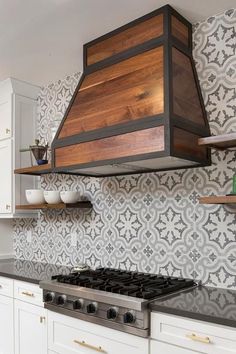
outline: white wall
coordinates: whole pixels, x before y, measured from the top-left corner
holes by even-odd
[[[3,220],[2,218],[0,221],[0,259],[8,258],[13,256],[13,221],[9,219]]]

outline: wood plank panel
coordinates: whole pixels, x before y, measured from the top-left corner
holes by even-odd
[[[163,113],[164,109],[164,94],[163,61],[163,49],[162,47],[154,52],[156,59],[155,61],[153,57],[153,50],[150,54],[154,60],[151,65],[142,67],[139,60],[137,66],[139,70],[135,70],[136,59],[132,58],[128,65],[123,66],[125,74],[102,82],[98,85],[90,86],[86,89],[79,91],[64,123],[59,135],[59,138],[75,135],[80,133],[94,130],[138,119]],[[128,67],[132,67],[132,73],[127,73]]]
[[[174,113],[204,127],[205,123],[195,80],[191,63],[190,58],[175,48],[172,48],[173,72],[173,107]]]
[[[70,136],[70,132],[73,135],[83,132],[91,131],[104,128],[105,127],[110,127],[130,121],[134,121],[139,118],[152,116],[156,114],[160,105],[159,99],[152,96],[145,98],[145,102],[142,100],[136,102],[132,104],[132,110],[128,107],[119,106],[112,108],[105,109],[105,106],[102,112],[97,113],[96,110],[85,117],[81,117],[80,122],[73,120],[67,121],[63,127],[63,134],[60,134],[59,138],[63,137]],[[128,97],[124,94],[121,98],[127,99]]]
[[[156,63],[157,67],[163,65],[163,46],[160,46],[153,49],[137,55],[128,59],[122,61],[118,63],[100,70],[94,72],[86,76],[80,88],[80,92],[81,91],[88,88],[92,86],[98,85],[105,82],[113,79],[136,71],[150,66]]]
[[[189,34],[188,27],[178,19],[174,16],[172,14],[171,19],[171,31],[172,35],[178,39],[188,47],[189,45]]]
[[[129,28],[104,40],[92,45],[87,48],[87,65],[95,64],[96,63],[128,49],[136,46],[154,38],[160,37],[163,33],[163,15],[161,14]]]
[[[157,66],[155,62],[147,68],[142,69],[116,78],[112,80],[105,82],[101,84],[82,91],[78,94],[74,102],[74,107],[78,107],[79,112],[83,112],[83,115],[90,107],[92,110],[91,100],[95,106],[96,103],[96,111],[101,107],[97,105],[97,100],[104,99],[104,103],[109,100],[108,104],[112,106],[114,105],[109,101],[115,96],[118,100],[122,92],[126,92],[131,89],[135,88],[139,88],[140,96],[145,87],[151,87],[155,85],[157,80],[163,80],[163,65]]]
[[[207,160],[207,149],[203,146],[199,146],[198,143],[199,136],[197,135],[175,127],[173,136],[174,142],[173,140],[174,146],[174,153],[183,154],[186,156],[193,157],[191,158],[196,157],[200,159],[202,159],[202,161]]]
[[[99,161],[113,159],[150,153],[164,150],[164,127],[162,126],[133,132],[97,140],[59,148],[55,149],[55,159],[56,167],[62,167]]]

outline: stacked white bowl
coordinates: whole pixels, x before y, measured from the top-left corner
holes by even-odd
[[[80,199],[80,193],[77,191],[59,191],[45,190],[45,191],[38,189],[33,189],[31,190],[26,190],[26,198],[29,204],[35,205],[38,204],[44,204],[45,202],[49,204],[57,204],[63,202],[66,204],[70,204],[78,202]]]

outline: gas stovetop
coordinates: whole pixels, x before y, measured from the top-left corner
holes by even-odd
[[[159,275],[148,274],[124,271],[115,269],[103,268],[95,270],[90,270],[80,273],[78,272],[67,275],[60,275],[52,277],[52,279],[56,279],[59,283],[69,284],[87,288],[100,290],[113,293],[145,299],[153,299],[161,295],[170,293],[194,285],[194,281],[190,279],[167,277]]]
[[[145,337],[148,336],[150,317],[148,306],[150,302],[155,300],[160,297],[197,286],[197,285],[192,279],[188,279],[151,274],[125,271],[116,269],[104,268],[100,268],[95,270],[86,270],[82,272],[73,272],[67,275],[61,275],[53,276],[51,281],[45,281],[40,283],[40,287],[43,288],[45,307],[49,309],[60,313],[114,328],[120,330]]]

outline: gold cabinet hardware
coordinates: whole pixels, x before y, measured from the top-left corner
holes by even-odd
[[[6,134],[10,134],[11,130],[8,128],[6,128]]]
[[[3,288],[3,287],[0,283],[0,289]]]
[[[8,204],[6,204],[6,210],[10,210],[11,206]]]
[[[34,293],[28,292],[29,291],[24,291],[20,294],[30,297],[34,297]]]
[[[46,321],[46,317],[44,316],[40,316],[40,322],[41,324],[45,322]]]
[[[108,353],[100,346],[94,346],[85,342],[85,341],[74,340],[74,343],[87,348],[94,350],[101,353]]]
[[[191,333],[193,334],[187,334],[186,337],[194,341],[206,344],[211,344],[211,341],[209,337],[202,337],[195,335],[197,334]]]

